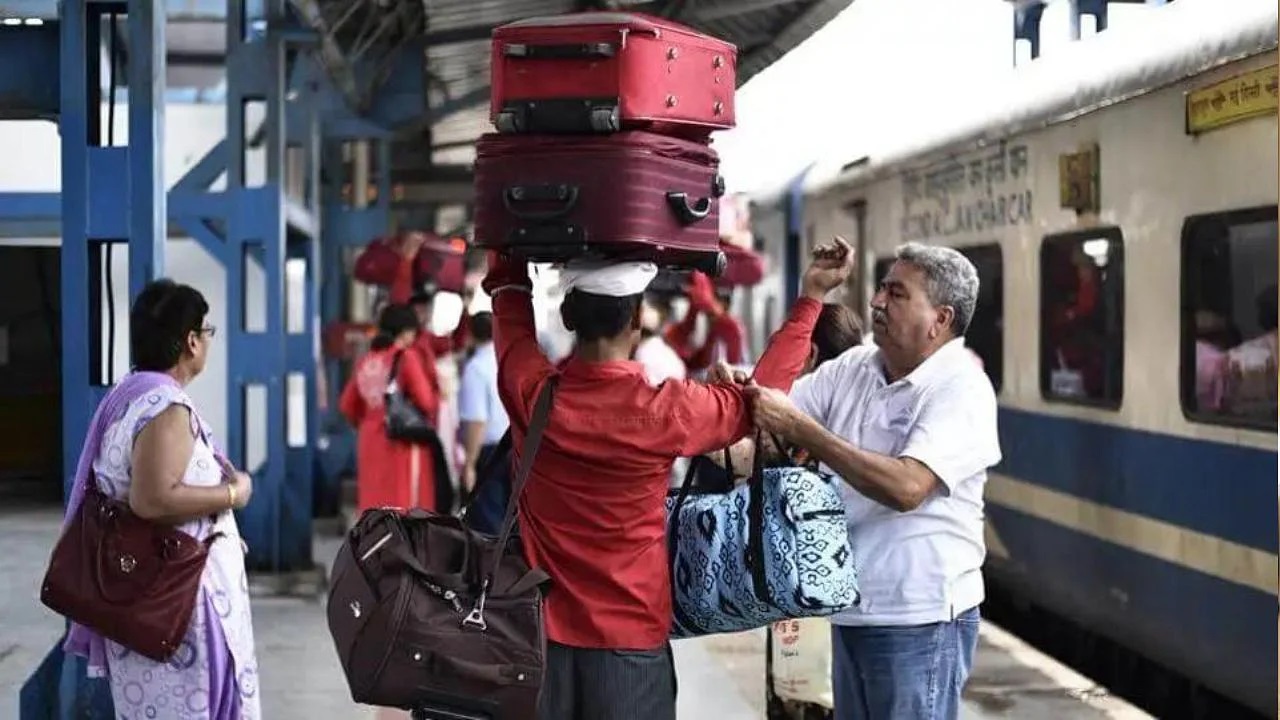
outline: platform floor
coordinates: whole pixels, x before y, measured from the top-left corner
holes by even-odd
[[[322,717],[334,720],[390,718],[398,715],[352,704],[326,628],[322,599],[258,598],[253,602],[266,719],[287,720]],[[1079,718],[1090,720],[1148,718],[1086,679],[1057,664],[989,623],[984,623],[974,673],[968,686],[962,720],[1009,718],[1024,720]],[[17,717],[17,690],[61,634],[62,620],[39,604],[37,587],[58,529],[60,513],[53,509],[0,509],[0,637],[0,719]],[[675,653],[680,686],[679,717],[683,720],[758,720],[764,716],[764,634],[760,632],[676,642]],[[315,557],[328,563],[340,543],[335,537],[318,537]]]

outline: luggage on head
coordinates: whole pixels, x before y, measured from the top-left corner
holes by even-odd
[[[455,244],[429,232],[410,231],[378,238],[369,243],[356,258],[353,273],[355,280],[366,284],[387,287],[394,284],[404,259],[403,249],[408,238],[419,235],[424,243],[413,260],[413,282],[416,287],[426,284],[447,292],[462,293],[465,283],[465,244]]]
[[[475,241],[479,247],[516,252],[534,262],[559,262],[592,257],[611,260],[651,260],[660,265],[699,269],[712,276],[720,274],[725,259],[719,247],[718,197],[724,192],[717,155],[707,144],[644,131],[627,131],[601,136],[485,134],[477,143]]]
[[[394,282],[403,258],[401,253],[402,239],[398,236],[388,236],[374,239],[360,252],[355,261],[353,276],[358,281],[369,285],[388,286]]]
[[[731,44],[662,18],[641,14],[604,11],[537,17],[506,24],[493,30],[491,119],[500,133],[612,133],[627,129],[640,129],[705,140],[715,130],[731,128],[735,125],[736,48]]]
[[[464,291],[466,271],[465,258],[465,243],[460,240],[454,241],[447,240],[434,233],[425,233],[425,240],[415,259],[414,272],[414,285],[430,285],[441,291],[460,294]]]
[[[511,543],[518,499],[535,457],[552,406],[555,378],[545,383],[533,412],[501,531],[496,537],[470,529],[461,519],[425,510],[368,509],[349,532],[334,562],[327,606],[328,624],[353,700],[360,703],[411,710],[423,717],[480,718],[487,720],[534,720],[545,666],[545,636],[542,624],[542,594],[549,576],[528,564],[518,543]]]

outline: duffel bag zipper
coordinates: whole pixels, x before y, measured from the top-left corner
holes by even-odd
[[[431,592],[451,604],[455,612],[460,613],[463,611],[463,607],[455,591],[445,589],[425,579],[421,579],[421,584]]]
[[[806,511],[800,515],[800,520],[811,520],[824,517],[843,517],[845,513],[840,509],[826,509],[822,510],[818,510]]]

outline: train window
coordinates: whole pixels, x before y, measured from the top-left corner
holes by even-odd
[[[1181,402],[1185,415],[1195,421],[1275,430],[1277,414],[1277,206],[1271,206],[1191,217],[1185,221],[1182,236]]]
[[[957,249],[974,264],[978,274],[980,285],[976,309],[965,338],[966,345],[982,360],[983,366],[995,390],[999,392],[1002,386],[1003,370],[1003,279],[1002,249],[997,243]]]
[[[1123,393],[1124,269],[1123,236],[1119,228],[1112,227],[1047,236],[1041,247],[1041,341],[1040,382],[1042,396],[1046,399],[1115,409],[1120,407]]]

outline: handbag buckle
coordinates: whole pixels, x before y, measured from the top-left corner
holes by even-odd
[[[482,586],[481,592],[474,607],[461,624],[465,627],[472,627],[482,631],[487,630],[487,624],[484,618],[484,607],[486,600],[489,581],[485,580]]]
[[[482,610],[477,606],[471,610],[467,617],[463,621],[463,625],[476,628],[481,631],[487,630],[487,624],[484,618]]]

